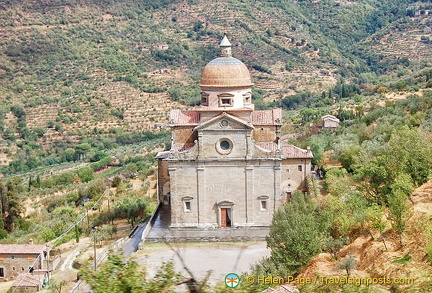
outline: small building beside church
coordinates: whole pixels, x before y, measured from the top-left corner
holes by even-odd
[[[9,280],[16,277],[20,274],[30,271],[46,269],[47,260],[49,253],[49,249],[43,244],[0,244],[0,280],[7,279]]]
[[[321,118],[322,124],[322,128],[325,129],[335,129],[339,127],[340,120],[336,117],[332,115],[326,115],[322,117]]]
[[[171,228],[194,227],[198,228],[255,227],[270,227],[273,214],[279,207],[287,201],[295,190],[307,190],[306,179],[310,176],[312,153],[309,148],[305,150],[281,141],[282,109],[256,110],[252,100],[252,83],[250,73],[245,64],[232,56],[230,43],[225,35],[220,45],[221,55],[207,64],[203,70],[200,81],[201,95],[201,104],[192,110],[171,110],[169,120],[172,133],[171,150],[160,153],[155,157],[159,159],[158,174],[160,200],[171,207]]]

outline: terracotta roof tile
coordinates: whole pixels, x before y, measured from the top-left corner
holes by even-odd
[[[320,118],[323,120],[329,120],[339,122],[341,121],[336,117],[332,115],[326,115]]]
[[[166,159],[169,155],[170,152],[168,151],[161,151],[160,153],[159,151],[155,157],[157,159]]]
[[[198,111],[173,109],[175,110],[170,110],[170,114],[169,123],[171,125],[198,125],[199,123],[199,113]]]
[[[195,129],[201,129],[223,118],[226,118],[237,122],[241,124],[242,124],[248,128],[253,129],[253,126],[252,126],[246,121],[240,118],[229,114],[225,112],[213,118],[212,118],[196,127]]]
[[[259,142],[255,143],[255,145],[267,151],[275,151],[277,148],[277,144],[273,142]]]
[[[44,276],[43,274],[39,275],[39,274],[26,273],[23,273],[19,274],[16,280],[13,284],[12,287],[39,287],[42,283]]]
[[[277,108],[279,109],[265,110],[261,110],[253,111],[252,114],[252,124],[255,125],[281,125],[282,123],[282,109]]]
[[[193,143],[174,143],[172,147],[172,149],[177,151],[180,152],[186,151],[192,148],[195,144]]]
[[[287,133],[289,134],[282,135],[280,139],[285,142],[286,142],[290,139],[292,138],[296,138],[297,136],[297,134],[295,133]]]
[[[309,150],[302,149],[293,145],[292,145],[282,142],[282,148],[281,146],[282,152],[285,158],[313,158],[313,155],[311,151]]]
[[[39,254],[46,250],[46,246],[43,244],[0,244],[0,254]]]
[[[282,142],[281,150],[285,158],[313,158],[313,153],[309,150],[302,149],[293,145],[288,144],[284,142]],[[276,151],[277,149],[277,144],[273,142],[259,142],[254,144],[259,147],[267,151]]]

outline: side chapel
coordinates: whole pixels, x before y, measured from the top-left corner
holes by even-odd
[[[201,104],[192,110],[170,110],[169,122],[172,132],[172,142],[170,151],[161,152],[155,157],[159,159],[158,172],[160,200],[169,205],[171,212],[171,228],[192,227],[200,228],[221,227],[261,227],[270,226],[273,214],[280,206],[287,201],[296,189],[306,190],[306,178],[310,176],[312,153],[309,148],[305,150],[281,141],[282,109],[262,110],[255,110],[251,93],[253,83],[248,68],[240,61],[232,56],[230,41],[225,36],[220,44],[221,56],[209,62],[203,69],[200,82],[201,94]]]

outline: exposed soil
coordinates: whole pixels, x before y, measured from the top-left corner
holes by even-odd
[[[357,263],[356,269],[352,273],[352,277],[359,277],[378,278],[382,277],[397,278],[414,278],[414,284],[400,286],[400,290],[419,290],[430,283],[430,277],[432,274],[431,264],[428,260],[425,250],[427,239],[425,224],[430,221],[432,214],[432,180],[413,191],[412,202],[408,201],[410,208],[410,217],[407,223],[406,231],[403,235],[403,248],[399,243],[399,238],[393,229],[389,228],[387,231],[389,235],[386,239],[387,251],[385,248],[383,242],[378,240],[379,235],[374,234],[375,241],[370,235],[362,235],[341,250],[340,255],[340,259],[336,261],[327,253],[323,253],[316,256],[304,270],[300,273],[300,277],[306,277],[313,278],[316,276],[339,277],[344,276],[345,272],[336,269],[337,263],[344,258],[351,255],[356,259]],[[407,255],[412,257],[404,264],[393,262]],[[384,286],[380,289],[386,292],[390,292],[390,286]]]

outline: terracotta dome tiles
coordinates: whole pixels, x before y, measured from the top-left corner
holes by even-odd
[[[251,77],[248,69],[244,63],[233,57],[218,57],[207,64],[203,70],[201,77],[200,87],[222,88],[231,87],[249,87],[253,85],[251,81]]]

